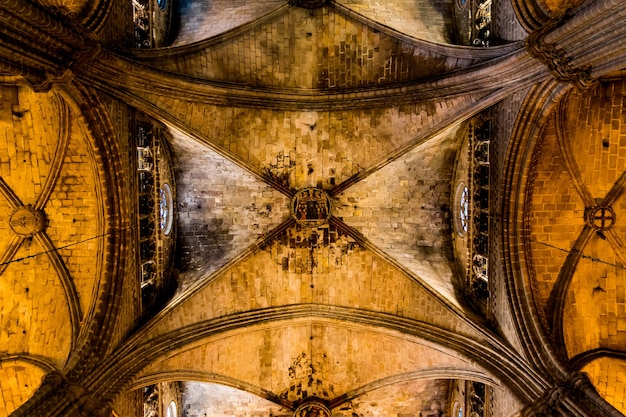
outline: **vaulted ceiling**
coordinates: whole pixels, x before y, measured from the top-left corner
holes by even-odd
[[[306,398],[318,398],[336,415],[449,413],[461,380],[489,385],[491,415],[620,415],[624,412],[626,331],[623,226],[626,131],[624,6],[607,1],[493,1],[492,46],[462,46],[460,31],[473,29],[464,17],[478,1],[340,0],[326,2],[202,0],[171,2],[153,17],[155,49],[133,49],[132,4],[8,0],[0,2],[3,45],[0,49],[0,215],[0,356],[0,415],[121,415],[136,413],[139,388],[164,381],[182,381],[189,410],[227,412],[219,398],[239,399],[261,414],[290,415]],[[178,282],[174,290],[164,289],[157,308],[142,313],[136,134],[136,120],[150,121],[163,132],[158,179],[172,185],[175,204],[175,234],[159,234],[160,271]],[[477,117],[491,121],[489,227],[489,298],[481,310],[472,301],[471,237],[455,229],[459,184],[472,181],[469,127]],[[297,197],[306,190],[324,197],[298,207]]]

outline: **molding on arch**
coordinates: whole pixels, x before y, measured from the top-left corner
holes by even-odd
[[[120,151],[115,140],[111,140],[116,134],[106,109],[97,92],[76,82],[69,82],[56,85],[57,90],[70,107],[74,115],[86,130],[87,143],[94,158],[98,164],[96,192],[101,205],[100,209],[102,237],[99,244],[98,273],[98,281],[94,289],[93,301],[86,309],[76,347],[69,358],[65,368],[76,374],[88,369],[91,362],[99,360],[98,355],[106,351],[113,334],[119,312],[119,304],[118,299],[121,295],[123,283],[118,277],[125,276],[126,260],[130,242],[131,231],[128,195],[120,191],[126,188],[125,169]],[[100,346],[98,352],[92,352],[87,359],[87,352],[93,351],[94,346]]]
[[[509,384],[511,389],[523,402],[532,403],[551,385],[542,378],[537,379],[537,375],[526,361],[521,360],[513,349],[503,344],[494,336],[488,336],[489,342],[480,341],[417,320],[402,318],[389,314],[344,307],[310,304],[284,306],[235,314],[190,325],[142,342],[142,337],[138,334],[128,340],[111,354],[99,368],[85,382],[99,398],[113,398],[125,387],[133,384],[133,380],[144,369],[165,354],[170,355],[194,345],[199,345],[208,338],[239,331],[242,327],[249,328],[266,328],[284,325],[286,321],[293,322],[313,319],[322,323],[338,323],[343,327],[348,326],[373,330],[393,335],[400,335],[418,341],[423,344],[444,348],[474,362],[498,379]]]
[[[222,375],[209,372],[182,369],[174,371],[154,373],[145,375],[137,379],[129,386],[128,390],[135,390],[143,387],[161,382],[188,381],[211,383],[219,384],[238,389],[268,400],[278,405],[294,410],[296,406],[293,402],[282,399],[277,395],[261,387]],[[332,409],[366,394],[386,386],[414,380],[445,379],[460,379],[476,381],[492,386],[500,386],[500,382],[480,372],[455,368],[447,368],[439,367],[396,375],[378,380],[341,395],[330,400],[328,406]]]
[[[414,380],[445,379],[457,379],[470,380],[483,383],[492,386],[500,386],[498,381],[479,372],[455,368],[439,368],[435,367],[430,369],[410,372],[378,380],[360,387],[331,400],[329,404],[329,408],[333,409],[343,404],[354,400],[359,397],[386,386]]]
[[[526,220],[528,213],[529,173],[532,169],[532,158],[541,130],[556,104],[569,87],[552,79],[532,88],[526,98],[513,128],[505,162],[503,187],[500,191],[503,195],[501,236],[505,269],[503,273],[510,300],[510,307],[516,332],[526,347],[525,354],[536,367],[555,377],[562,377],[566,372],[553,350],[553,343],[545,334],[541,316],[534,301],[535,297],[532,281],[532,260],[530,252],[525,249],[529,247],[529,233],[526,229]]]
[[[161,382],[188,381],[218,384],[240,390],[268,400],[276,405],[295,410],[295,405],[290,401],[281,398],[276,394],[261,387],[249,383],[216,373],[182,369],[180,370],[144,375],[133,382],[128,388],[130,390],[135,390],[143,387]]]
[[[97,0],[93,1],[88,1],[86,6],[80,13],[78,18],[86,29],[91,32],[97,32],[101,31],[109,16],[114,2],[111,0]]]
[[[537,0],[511,0],[512,5],[519,22],[526,31],[531,32],[539,29],[551,19],[547,12]]]
[[[14,354],[10,355],[0,355],[0,364],[7,362],[13,361],[20,362],[24,362],[30,364],[39,368],[47,372],[58,372],[57,368],[48,358],[36,355],[26,354]]]

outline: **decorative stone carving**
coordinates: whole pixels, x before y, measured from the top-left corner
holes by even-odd
[[[300,190],[295,194],[292,200],[292,214],[297,223],[305,227],[314,227],[324,224],[329,220],[331,211],[331,200],[327,193],[321,189],[311,187]]]
[[[45,218],[43,212],[36,210],[30,206],[21,206],[14,210],[9,219],[9,223],[12,230],[17,234],[23,237],[30,237],[42,231],[45,225]]]
[[[570,63],[571,58],[567,56],[565,50],[545,41],[545,36],[560,24],[560,20],[553,20],[540,29],[531,33],[528,37],[526,43],[527,50],[536,58],[546,64],[556,79],[562,82],[569,82],[574,83],[579,89],[590,89],[599,82],[591,76],[591,67],[587,65],[577,67],[573,67]]]
[[[614,211],[611,207],[605,206],[597,206],[593,208],[586,211],[586,221],[589,226],[596,230],[600,231],[604,231],[608,230],[614,226],[616,219],[616,215]]]
[[[294,417],[331,417],[331,413],[329,409],[319,398],[310,397],[305,399],[303,403],[298,407],[294,413]]]

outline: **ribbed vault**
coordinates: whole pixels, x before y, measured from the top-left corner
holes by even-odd
[[[563,341],[562,354],[573,360],[579,370],[583,366],[602,394],[607,395],[613,405],[621,408],[623,392],[609,393],[604,385],[609,362],[619,365],[626,347],[622,322],[626,320],[624,313],[624,276],[623,215],[625,158],[624,133],[623,81],[607,80],[594,90],[584,93],[571,91],[562,101],[554,116],[544,127],[540,147],[535,153],[536,162],[532,178],[530,234],[536,301],[546,318],[554,337]]]
[[[131,415],[137,411],[143,386],[182,380],[194,395],[187,406],[225,411],[231,402],[199,404],[201,395],[234,396],[263,412],[285,417],[313,396],[339,417],[370,415],[438,415],[472,409],[472,381],[488,385],[486,403],[503,415],[617,416],[624,408],[623,364],[626,357],[625,264],[626,147],[623,68],[626,64],[624,5],[614,1],[493,0],[498,31],[511,31],[484,48],[458,45],[458,30],[477,29],[476,16],[459,16],[479,6],[474,0],[330,0],[325,2],[193,0],[151,2],[140,27],[132,28],[133,3],[0,0],[0,221],[0,397],[6,410],[23,415]],[[476,215],[484,224],[461,231],[453,219],[463,208],[456,197],[459,184],[469,185],[473,197],[467,216]],[[478,297],[472,251],[480,235],[489,240],[483,298]],[[490,121],[488,156],[479,161],[471,127],[477,115]],[[150,307],[144,292],[159,276],[178,281],[178,288],[161,288]],[[481,186],[475,164],[482,164],[489,181]],[[143,36],[150,38],[146,49],[130,49]],[[525,42],[503,41],[522,38],[520,24],[529,32]]]

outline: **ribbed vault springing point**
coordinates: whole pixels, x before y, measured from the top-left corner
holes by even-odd
[[[610,229],[614,226],[616,219],[616,215],[614,211],[611,207],[605,206],[596,206],[589,211],[586,221],[593,229],[600,231],[605,231]]]

